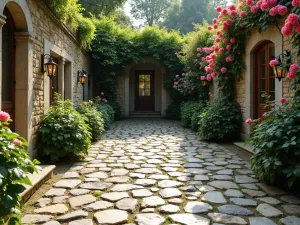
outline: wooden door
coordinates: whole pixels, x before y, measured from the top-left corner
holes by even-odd
[[[266,106],[266,99],[261,95],[265,94],[271,96],[269,100],[271,101],[275,100],[275,78],[274,74],[273,69],[269,64],[270,60],[275,59],[275,51],[273,43],[268,42],[261,46],[257,51],[255,55],[255,61],[256,69],[255,67],[254,88],[254,118],[260,118],[267,111],[271,109]]]
[[[11,118],[14,121],[10,124],[10,128],[14,131],[15,107],[15,48],[16,50],[14,35],[15,29],[15,25],[12,16],[9,11],[5,8],[4,14],[7,18],[6,22],[2,29],[2,86],[2,110],[10,114]]]
[[[154,83],[154,71],[137,71],[136,74],[136,96],[135,109],[138,111],[154,111],[155,109],[155,104]]]

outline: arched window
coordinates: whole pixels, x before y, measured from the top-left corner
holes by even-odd
[[[254,82],[253,88],[254,98],[254,113],[253,111],[254,118],[259,118],[269,109],[265,107],[265,99],[261,96],[264,94],[271,96],[269,100],[275,100],[275,77],[272,69],[269,65],[270,60],[275,59],[275,51],[274,44],[270,42],[266,42],[258,47],[255,53],[255,59]]]

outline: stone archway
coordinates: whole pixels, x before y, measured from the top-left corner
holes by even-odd
[[[29,146],[28,148],[29,154],[32,154],[31,147],[32,149],[32,128],[33,82],[33,49],[32,42],[33,26],[29,9],[26,1],[22,0],[2,0],[0,3],[0,88],[2,81],[2,67],[7,66],[2,64],[2,27],[6,22],[6,18],[3,13],[5,8],[9,11],[13,18],[15,26],[14,38],[16,42],[15,59],[15,131],[25,138],[28,142]],[[0,93],[0,102],[2,97]]]

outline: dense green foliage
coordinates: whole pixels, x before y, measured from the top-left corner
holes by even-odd
[[[207,102],[205,101],[188,101],[190,102],[185,102],[181,104],[181,119],[185,127],[191,127],[192,118],[195,113],[200,114],[206,109]]]
[[[166,83],[165,84],[168,89],[171,90],[173,85],[170,77],[178,71],[181,71],[183,66],[179,61],[175,54],[180,47],[182,40],[177,32],[169,32],[165,29],[160,29],[156,26],[150,27],[145,27],[144,29],[135,32],[131,29],[119,26],[112,18],[104,17],[96,22],[96,37],[93,43],[93,50],[92,52],[94,60],[94,71],[96,75],[97,85],[101,91],[103,91],[111,98],[108,100],[115,100],[117,79],[117,73],[132,63],[143,61],[143,57],[151,55],[165,67],[167,71],[165,78]],[[172,96],[175,98],[180,95],[178,93]]]
[[[207,109],[204,109],[204,111],[196,112],[192,115],[191,122],[191,129],[194,131],[198,131],[199,127],[199,125],[200,115]]]
[[[181,106],[180,103],[176,102],[174,102],[170,104],[166,110],[166,117],[167,119],[180,120],[181,116],[180,114],[181,110]]]
[[[274,107],[274,103],[272,103],[272,109],[264,115],[266,119],[262,120],[258,119],[252,123],[252,135],[249,141],[253,146],[254,150],[254,154],[251,159],[252,168],[260,180],[270,184],[284,185],[290,188],[295,188],[295,190],[299,190],[300,184],[300,135],[300,97],[295,97],[295,99],[284,104],[279,107]]]
[[[113,108],[108,104],[101,101],[97,100],[97,97],[94,101],[93,107],[94,105],[100,113],[101,112],[103,118],[104,124],[104,126],[105,130],[109,129],[109,128],[111,125],[115,120],[115,112]]]
[[[122,113],[122,108],[120,104],[121,103],[119,103],[115,101],[110,101],[107,103],[111,106],[114,111],[114,120],[116,121],[121,119]]]
[[[76,109],[81,115],[85,116],[86,125],[87,123],[89,126],[92,137],[92,141],[95,141],[100,135],[104,133],[104,120],[103,120],[101,112],[98,111],[96,107],[93,106],[93,102],[91,101],[87,102],[84,102],[80,105],[76,107]]]
[[[59,94],[56,94],[55,97],[54,105],[50,107],[48,112],[44,115],[41,126],[37,133],[38,134],[37,149],[41,157],[49,158],[54,162],[58,160],[63,157],[81,153],[87,154],[89,148],[91,143],[91,134],[89,130],[89,126],[85,123],[84,116],[80,115],[73,107],[73,103],[69,100],[62,101]]]
[[[38,162],[35,160],[32,162],[27,154],[27,150],[26,149],[27,145],[26,141],[17,134],[12,132],[8,127],[8,122],[3,122],[3,120],[0,124],[0,143],[1,147],[0,154],[0,218],[0,224],[4,224],[6,218],[9,219],[8,224],[20,224],[21,220],[20,201],[21,201],[20,194],[26,189],[25,185],[32,185],[27,175],[30,173],[36,172],[37,170],[35,166]]]
[[[241,126],[242,117],[240,107],[238,103],[234,101],[228,102],[228,98],[220,98],[215,101],[209,102],[208,106],[205,112],[200,115],[199,126],[198,130],[200,137],[206,140],[231,140],[237,136],[239,132],[240,124]]]
[[[127,0],[78,0],[78,3],[82,5],[82,6],[85,10],[83,11],[83,15],[87,17],[91,15],[98,17],[100,14],[105,15],[111,15],[115,13],[117,9],[123,5]]]

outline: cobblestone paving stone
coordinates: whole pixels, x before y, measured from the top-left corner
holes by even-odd
[[[128,120],[117,122],[98,142],[94,143],[88,156],[83,162],[75,163],[69,171],[35,204],[35,208],[32,214],[24,215],[22,219],[23,224],[40,224],[57,225],[61,224],[80,225],[104,224],[151,225],[171,224],[204,225],[240,224],[261,225],[283,224],[288,225],[300,225],[300,200],[277,188],[259,183],[250,167],[249,163],[218,144],[202,142],[198,139],[197,134],[188,129],[182,128],[178,122],[157,119],[155,120]]]

